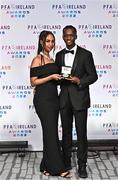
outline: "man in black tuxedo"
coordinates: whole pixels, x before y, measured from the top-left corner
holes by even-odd
[[[87,176],[86,166],[87,160],[87,153],[88,149],[87,140],[87,113],[88,109],[90,106],[90,102],[89,85],[94,83],[97,79],[97,75],[92,54],[91,52],[87,50],[76,45],[75,41],[77,38],[77,32],[76,28],[70,25],[67,26],[63,28],[63,39],[66,45],[66,48],[65,48],[56,54],[56,57],[55,62],[58,66],[60,69],[60,73],[64,74],[64,76],[61,81],[60,85],[61,89],[60,96],[60,112],[62,124],[62,148],[65,165],[67,169],[71,169],[71,162],[72,140],[72,133],[73,115],[75,119],[75,124],[77,136],[77,147],[78,147],[77,151],[78,169],[78,173],[79,177],[84,178],[88,177]],[[70,75],[68,74],[69,70],[68,67],[71,67],[71,71]],[[63,72],[61,72],[64,67],[67,71]]]

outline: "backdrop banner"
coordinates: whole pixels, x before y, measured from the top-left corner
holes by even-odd
[[[93,140],[102,139],[118,139],[118,0],[71,0],[60,0],[62,1],[54,0],[1,0],[0,3],[0,141],[22,141],[27,140],[29,145],[29,150],[37,151],[42,150],[42,131],[40,121],[35,111],[33,104],[33,89],[30,84],[30,66],[32,59],[37,55],[38,37],[42,30],[50,30],[55,34],[56,40],[56,49],[53,58],[55,58],[55,53],[65,47],[62,37],[62,28],[67,25],[72,25],[76,27],[78,36],[76,43],[82,47],[91,51],[93,54],[94,59],[98,76],[97,82],[90,86],[91,100],[91,106],[88,112],[88,140],[95,139]],[[75,126],[73,122],[73,139],[76,140],[76,135]],[[61,140],[61,122],[59,117],[59,136]],[[58,89],[60,91],[59,86]]]

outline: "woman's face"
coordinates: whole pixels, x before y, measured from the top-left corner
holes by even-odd
[[[55,40],[52,34],[49,34],[46,38],[44,45],[44,51],[49,52],[54,48],[55,44]]]

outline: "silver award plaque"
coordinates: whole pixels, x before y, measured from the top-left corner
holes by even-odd
[[[72,68],[68,66],[62,66],[61,73],[62,77],[64,78],[68,78],[71,74],[71,70]]]

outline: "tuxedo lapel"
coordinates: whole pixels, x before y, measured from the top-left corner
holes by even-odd
[[[72,68],[71,73],[73,75],[77,65],[79,56],[79,47],[77,45],[77,50],[75,56]]]
[[[61,55],[62,62],[62,66],[65,66],[65,49],[64,49]]]

